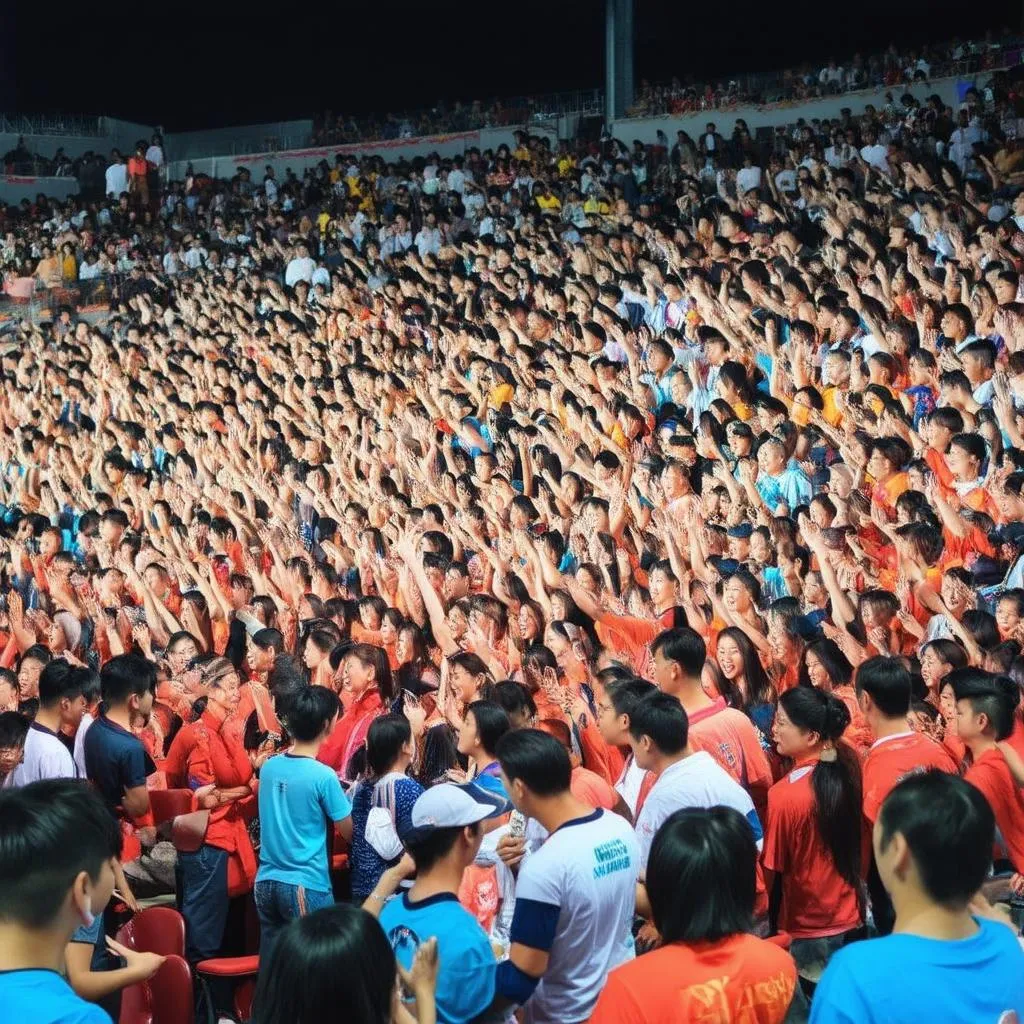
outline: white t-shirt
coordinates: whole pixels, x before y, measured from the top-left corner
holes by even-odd
[[[93,716],[89,713],[85,712],[75,736],[73,759],[79,777],[86,778],[87,776],[84,757],[84,747],[85,737],[94,720]]]
[[[864,161],[884,172],[889,173],[889,168],[887,158],[888,152],[886,146],[877,143],[873,145],[865,145],[861,150],[861,156]]]
[[[4,782],[4,788],[21,787],[42,779],[65,778],[77,778],[77,773],[74,761],[67,747],[53,732],[37,723],[32,723],[26,737],[23,761],[7,777]]]
[[[637,804],[639,800],[640,792],[646,772],[637,765],[635,759],[629,754],[627,762],[614,787],[630,809],[631,814],[635,816]]]
[[[526,1024],[576,1024],[589,1018],[610,971],[634,957],[632,930],[639,865],[637,842],[629,823],[617,814],[599,809],[585,817],[568,822],[551,834],[543,846],[523,862],[516,887],[517,910],[510,941],[528,937],[532,903],[558,908],[558,919],[550,951],[548,968],[523,1010]],[[520,922],[527,925],[517,937]]]
[[[287,265],[285,273],[285,286],[293,286],[299,281],[310,282],[316,266],[315,262],[310,256],[293,258]]]
[[[650,790],[636,821],[636,834],[641,856],[641,865],[646,865],[655,834],[667,818],[676,811],[689,807],[706,808],[720,805],[734,808],[746,817],[750,824],[759,847],[763,837],[763,831],[749,794],[705,751],[699,751],[665,769]]]
[[[162,148],[156,144],[152,144],[148,148],[145,155],[146,160],[155,167],[160,168],[163,164],[164,160]]]
[[[760,167],[753,166],[740,168],[736,174],[736,183],[738,192],[742,194],[759,187],[762,179],[762,171]]]
[[[123,163],[113,163],[107,167],[105,172],[106,194],[115,198],[128,191],[128,178],[127,165]]]

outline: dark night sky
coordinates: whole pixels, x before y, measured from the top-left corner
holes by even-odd
[[[208,0],[202,2],[106,6],[84,2],[0,0],[0,111],[106,113],[178,130],[312,115],[316,110],[367,112],[427,105],[439,99],[468,99],[600,86],[603,74],[604,0],[514,0],[510,3],[447,4],[405,0],[353,3],[346,1],[260,4],[274,14],[256,13],[257,4]],[[841,29],[821,13],[838,7],[818,0],[738,0],[694,5],[662,0],[636,0],[636,78],[704,77],[790,66],[811,56],[817,62],[885,48],[891,40],[903,45],[969,31],[964,14],[969,9],[976,30],[1020,22],[1022,0],[996,0],[967,6],[947,0],[857,0],[847,6]]]

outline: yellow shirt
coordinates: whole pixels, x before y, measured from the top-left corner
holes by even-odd
[[[500,384],[491,390],[488,396],[488,401],[489,407],[498,410],[506,404],[511,404],[514,394],[514,387],[509,384]]]
[[[610,205],[597,197],[589,196],[585,201],[583,209],[586,214],[594,214],[605,215],[610,212]]]
[[[557,210],[561,209],[561,202],[556,196],[550,196],[538,195],[536,199],[538,206],[543,210]]]

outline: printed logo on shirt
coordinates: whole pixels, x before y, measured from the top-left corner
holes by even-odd
[[[629,869],[632,863],[628,847],[622,839],[615,839],[597,846],[594,850],[594,856],[597,862],[594,868],[593,876],[596,880],[617,872]]]
[[[400,954],[404,950],[410,958],[414,956],[421,943],[421,941],[416,933],[406,925],[401,925],[392,929],[388,934],[388,938],[397,959],[401,959]]]

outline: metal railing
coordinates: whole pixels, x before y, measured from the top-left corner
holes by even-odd
[[[18,135],[57,135],[91,137],[103,137],[104,133],[101,128],[101,117],[62,114],[36,115],[8,114],[0,113],[0,132]]]

